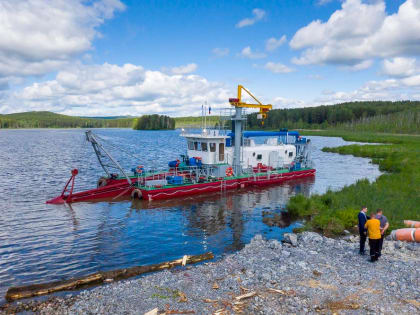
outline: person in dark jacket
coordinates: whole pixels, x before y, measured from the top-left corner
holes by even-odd
[[[376,214],[376,218],[380,221],[381,237],[379,244],[379,258],[381,255],[381,253],[383,245],[384,238],[386,234],[387,229],[389,228],[389,224],[387,219],[386,216],[383,215],[383,213],[382,209],[377,209]]]
[[[358,223],[360,239],[360,243],[359,254],[364,255],[365,255],[365,245],[367,237],[367,230],[365,226],[366,223],[369,218],[366,214],[368,210],[366,206],[364,206],[358,215]]]

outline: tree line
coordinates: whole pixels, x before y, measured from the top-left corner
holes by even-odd
[[[133,129],[138,130],[164,130],[168,129],[172,130],[175,129],[175,119],[168,117],[170,116],[160,115],[155,114],[153,115],[144,115],[136,119],[135,120],[133,124]]]
[[[378,122],[385,117],[403,112],[418,112],[420,109],[420,101],[367,101],[365,102],[351,102],[334,105],[302,108],[284,109],[279,109],[271,110],[264,122],[261,126],[261,121],[257,119],[257,114],[252,114],[248,115],[247,122],[248,128],[253,129],[261,128],[272,129],[286,128],[293,129],[326,129],[343,125],[348,127],[352,124],[359,125],[365,122],[375,122],[370,118],[377,117],[382,117],[376,120]],[[406,117],[411,116],[408,113]],[[398,117],[402,119],[403,115]]]
[[[117,118],[113,119],[97,118],[87,118],[63,115],[45,111],[39,111],[37,112],[28,112],[4,115],[0,115],[0,128],[124,128],[131,127],[133,123],[133,118]]]

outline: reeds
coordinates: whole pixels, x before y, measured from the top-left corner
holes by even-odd
[[[372,184],[367,180],[361,180],[352,185],[348,186],[337,192],[329,191],[322,195],[316,195],[306,198],[301,195],[292,197],[287,207],[291,214],[297,217],[304,217],[308,218],[305,228],[320,231],[328,235],[334,235],[341,234],[344,229],[350,229],[357,224],[357,214],[362,205],[367,205],[369,210],[374,210],[382,208],[390,223],[390,230],[402,227],[404,219],[420,220],[420,136],[394,135],[351,133],[344,131],[328,131],[326,132],[309,132],[313,134],[331,136],[341,136],[346,140],[382,143],[389,143],[384,145],[353,145],[334,148],[323,148],[324,151],[372,158],[373,163],[379,164],[379,168],[386,173],[382,175]]]

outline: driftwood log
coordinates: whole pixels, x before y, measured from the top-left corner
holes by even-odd
[[[63,291],[75,290],[85,286],[89,286],[128,278],[146,273],[167,269],[182,265],[197,263],[205,260],[209,260],[214,258],[213,254],[210,252],[199,255],[191,256],[184,256],[183,258],[172,261],[157,264],[133,267],[109,271],[102,271],[82,277],[61,281],[23,286],[9,288],[5,297],[7,301],[11,301],[20,299],[49,294],[54,292]]]

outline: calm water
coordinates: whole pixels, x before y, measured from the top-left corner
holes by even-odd
[[[161,201],[135,201],[88,203],[68,205],[46,205],[45,201],[59,194],[72,168],[78,168],[77,187],[82,188],[95,187],[98,176],[102,174],[90,144],[85,141],[83,130],[0,130],[0,303],[8,286],[64,279],[73,276],[79,276],[98,271],[159,262],[178,258],[185,254],[197,254],[212,250],[217,255],[239,249],[256,234],[261,233],[267,237],[280,239],[283,233],[292,230],[296,225],[285,216],[277,226],[266,225],[267,213],[282,213],[289,198],[297,193],[309,194],[325,192],[327,188],[339,189],[362,178],[373,180],[381,173],[366,159],[321,152],[323,146],[338,146],[348,143],[339,138],[312,137],[313,158],[317,171],[316,179],[308,179],[291,182],[279,186]],[[118,145],[140,157],[141,163],[114,150],[110,150],[126,169],[140,164],[164,167],[168,161],[183,153],[186,144],[179,131],[134,131],[126,129],[100,129],[94,131],[104,139]]]

